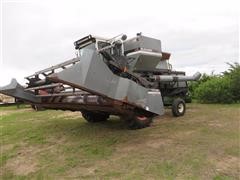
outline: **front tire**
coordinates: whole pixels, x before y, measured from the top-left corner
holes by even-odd
[[[88,111],[83,111],[81,112],[84,119],[88,122],[93,123],[106,121],[109,117],[109,114],[105,113],[101,113]]]
[[[180,98],[176,98],[176,100],[175,98],[172,104],[172,112],[173,116],[177,117],[182,116],[185,114],[186,108],[185,102],[184,100]]]
[[[31,108],[36,111],[42,111],[46,109],[42,107],[37,105],[31,104]]]
[[[136,130],[136,129],[140,129],[144,128],[149,127],[152,122],[153,116],[139,115],[134,115],[134,116],[128,119],[127,118],[127,122],[129,129]]]

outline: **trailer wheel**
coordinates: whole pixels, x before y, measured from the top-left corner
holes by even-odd
[[[128,127],[133,130],[137,129],[141,129],[147,127],[149,127],[152,122],[153,116],[138,115],[134,115],[134,116],[128,119],[127,118]]]
[[[172,104],[172,112],[173,116],[177,117],[182,116],[185,114],[186,108],[185,102],[184,100],[180,98],[176,98],[176,100],[175,98]]]
[[[106,121],[109,117],[109,114],[105,113],[99,113],[88,111],[83,111],[81,112],[83,117],[86,121],[87,121],[91,123]]]

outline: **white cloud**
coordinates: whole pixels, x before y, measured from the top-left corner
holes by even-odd
[[[95,0],[81,1],[68,0],[62,1],[14,0],[16,1],[3,0],[2,9],[2,26],[3,36],[1,40],[3,45],[3,49],[2,64],[0,64],[0,84],[6,84],[14,76],[23,83],[23,77],[41,69],[71,58],[74,56],[73,42],[77,39],[88,34],[92,34],[109,37],[122,33],[132,36],[137,32],[142,32],[146,35],[161,39],[162,41],[163,50],[171,52],[172,56],[171,61],[175,70],[185,70],[188,74],[192,74],[197,70],[201,72],[210,72],[214,70],[221,73],[226,67],[225,61],[235,61],[239,60],[238,29],[238,1],[208,1],[204,0],[200,1],[192,1],[188,0],[176,1],[159,1],[155,0],[143,1],[117,1],[105,0],[99,1]]]

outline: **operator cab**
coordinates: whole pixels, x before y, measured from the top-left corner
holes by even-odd
[[[107,51],[112,55],[120,55],[118,56],[124,55],[123,41],[127,38],[126,35],[124,35],[120,38],[122,39],[116,38],[120,36],[113,37],[115,38],[108,39],[100,37],[89,35],[74,42],[75,49],[78,51],[80,51],[91,44],[95,43],[95,47],[98,52],[103,51]]]

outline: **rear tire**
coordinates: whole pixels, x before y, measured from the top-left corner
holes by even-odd
[[[153,116],[138,115],[134,115],[134,116],[126,120],[128,125],[129,129],[136,130],[136,129],[140,129],[144,128],[149,127],[152,122]]]
[[[175,98],[172,104],[172,112],[173,116],[177,117],[182,116],[185,114],[186,108],[185,102],[184,100],[180,98],[176,98],[176,100]]]
[[[106,121],[109,117],[109,114],[105,113],[99,113],[88,111],[83,111],[81,112],[84,119],[88,122],[93,123]]]

